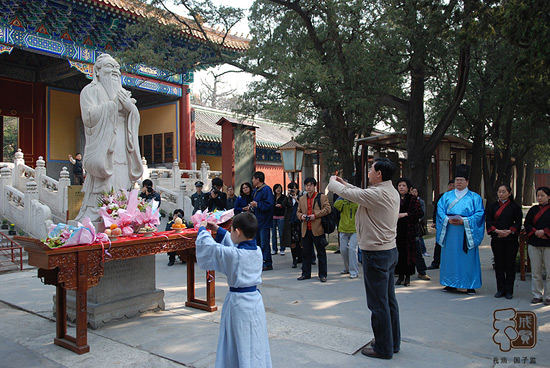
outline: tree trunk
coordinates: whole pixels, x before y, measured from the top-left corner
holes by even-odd
[[[341,147],[337,150],[338,156],[341,160],[341,164],[343,171],[343,177],[350,183],[354,182],[355,161],[351,145],[347,147]]]
[[[515,167],[516,165],[516,174],[517,172],[516,181],[516,193],[515,200],[517,204],[521,205],[523,202],[524,180],[524,176],[525,174],[523,157],[517,157]]]
[[[343,110],[340,105],[324,108],[320,118],[325,123],[325,127],[332,127],[332,129],[327,129],[326,133],[330,141],[331,145],[336,152],[341,166],[343,170],[343,177],[348,180],[348,182],[353,183],[355,168],[354,151],[356,132],[355,130],[349,128],[349,126],[346,122]]]
[[[425,143],[423,133],[425,124],[424,107],[425,74],[421,60],[416,60],[418,67],[411,71],[411,96],[408,107],[407,116],[407,140],[406,144],[407,150],[407,163],[410,174],[410,179],[414,186],[418,187],[420,197],[426,198],[427,192],[426,167],[423,156]]]
[[[535,169],[534,148],[530,148],[526,156],[526,161],[527,163],[525,171],[525,178],[523,202],[523,205],[530,206],[532,205],[535,199],[534,192],[535,181],[534,175]]]
[[[483,152],[483,179],[485,191],[485,196],[487,203],[491,203],[497,200],[496,194],[493,188],[493,183],[491,169],[488,155],[486,154],[486,150],[484,147]],[[493,171],[494,173],[494,168]]]
[[[481,193],[482,175],[483,158],[484,146],[484,122],[477,121],[474,131],[474,135],[472,149],[471,171],[470,172],[469,189],[477,193]]]

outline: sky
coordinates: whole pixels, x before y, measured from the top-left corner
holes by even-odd
[[[247,73],[227,73],[222,78],[224,85],[223,91],[235,89],[237,94],[243,94],[247,89],[247,84],[253,80],[253,76]],[[203,83],[213,84],[213,78],[207,71],[212,70],[217,74],[230,70],[238,70],[237,68],[226,65],[225,65],[207,70],[195,72],[194,77],[194,81],[191,85],[192,93],[197,95],[203,87]],[[222,5],[235,7],[239,7],[243,9],[249,9],[254,0],[241,0],[237,1],[233,0],[213,0],[214,5]],[[243,20],[233,28],[233,34],[242,34],[247,35],[249,32],[247,21]],[[174,5],[174,0],[166,0],[166,4],[169,9],[179,14],[185,15],[186,11],[181,5],[178,6]]]

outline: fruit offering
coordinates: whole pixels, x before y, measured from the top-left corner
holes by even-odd
[[[186,225],[184,224],[182,219],[178,217],[174,221],[174,223],[171,228],[175,230],[181,230],[186,228]]]

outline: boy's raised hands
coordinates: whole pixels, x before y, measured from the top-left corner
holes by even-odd
[[[202,221],[200,226],[203,226],[209,230],[216,232],[217,231],[219,227],[215,222],[211,221],[203,220],[205,221]]]

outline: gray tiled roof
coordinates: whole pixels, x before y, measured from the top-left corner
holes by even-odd
[[[197,140],[213,142],[221,142],[221,127],[216,124],[221,118],[225,118],[231,121],[243,121],[235,117],[232,112],[223,111],[192,105],[195,110],[195,135]],[[256,132],[256,140],[257,146],[264,148],[277,148],[291,140],[292,137],[296,137],[298,133],[292,130],[289,125],[281,123],[277,123],[263,119],[255,119],[243,122],[248,125],[253,125],[257,127]]]

